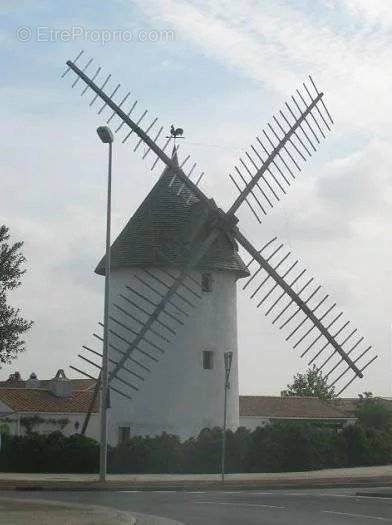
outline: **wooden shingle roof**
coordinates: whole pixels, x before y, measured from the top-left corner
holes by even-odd
[[[171,265],[181,267],[186,263],[190,239],[204,210],[204,206],[193,196],[183,190],[178,196],[179,182],[169,185],[173,177],[172,173],[167,167],[153,188],[113,243],[111,250],[111,264],[112,270],[126,267],[155,267]],[[211,246],[206,255],[196,268],[200,271],[222,270],[236,272],[238,277],[244,277],[250,274],[238,254],[236,243],[227,235],[222,233]],[[103,256],[95,271],[102,276],[105,272],[105,259]],[[200,236],[200,240],[205,236],[206,230]]]

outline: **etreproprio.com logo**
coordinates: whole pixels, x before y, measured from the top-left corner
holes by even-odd
[[[115,30],[101,29],[87,29],[81,26],[73,26],[69,28],[59,29],[47,26],[37,26],[33,27],[27,26],[21,26],[16,29],[16,37],[18,41],[23,43],[32,42],[41,42],[45,43],[56,42],[67,42],[84,41],[104,45],[111,42],[129,43],[134,42],[169,42],[175,40],[175,34],[173,30],[127,30],[119,29]]]

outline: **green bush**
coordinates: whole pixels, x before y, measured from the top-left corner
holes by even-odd
[[[340,431],[321,425],[292,422],[270,424],[251,431],[241,427],[234,432],[226,431],[226,472],[268,472],[301,471],[337,467],[387,464],[392,463],[392,430],[365,426],[360,423],[346,427]],[[221,428],[203,429],[199,435],[182,442],[177,436],[165,434],[153,437],[134,436],[126,443],[109,449],[108,463],[110,472],[117,473],[219,473],[221,468]],[[47,435],[32,432],[20,437],[3,434],[0,456],[0,472],[46,472],[85,473],[98,471],[99,447],[96,441],[77,434],[67,437],[58,431]]]
[[[369,445],[365,429],[359,423],[354,425],[350,425],[344,428],[342,434],[343,439],[342,444],[345,454],[348,467],[360,466],[369,464]]]
[[[317,469],[335,466],[337,461],[336,446],[336,431],[332,430],[327,427],[320,427],[307,423],[286,422],[271,424],[261,428],[257,428],[252,434],[252,441],[250,452],[248,468],[249,472],[263,472],[298,471]]]
[[[192,437],[183,443],[183,472],[188,473],[216,473],[221,471],[221,456],[222,430],[219,428],[212,429],[203,429],[197,437]],[[251,444],[251,432],[243,427],[239,427],[235,432],[228,430],[226,433],[226,452],[225,469],[226,473],[243,472],[247,470],[250,442]]]
[[[368,447],[366,460],[368,465],[383,465],[392,463],[392,434],[390,431],[374,429],[371,428],[366,430],[366,432]]]
[[[215,473],[219,472],[220,466],[220,461],[221,439],[222,434],[220,428],[214,428],[210,429],[206,428],[201,431],[199,436],[190,438],[183,443],[185,460],[184,467],[185,472],[194,473]]]
[[[98,466],[99,448],[97,443],[93,440],[77,434],[66,438],[61,432],[57,431],[47,435],[32,433],[23,436],[13,436],[7,435],[3,436],[3,445],[0,454],[0,471],[7,472],[59,472],[74,473],[97,472]]]
[[[359,422],[364,428],[382,430],[392,430],[392,410],[381,400],[377,398],[373,398],[369,392],[366,396],[361,396],[357,405],[356,414]]]
[[[159,472],[172,473],[181,472],[183,463],[182,458],[182,447],[179,438],[176,436],[163,433],[162,435],[153,437],[145,437],[137,436],[133,437],[126,443],[120,445],[110,450],[109,455],[109,467],[110,471],[120,473],[132,472],[133,473],[161,473]]]
[[[225,471],[228,473],[235,473],[246,472],[248,471],[249,455],[252,435],[251,431],[243,427],[239,427],[235,432],[227,431],[226,440],[226,450]]]
[[[359,423],[346,427],[342,433],[342,440],[341,445],[343,445],[346,458],[346,462],[347,466],[359,466],[382,465],[392,463],[392,432],[389,430],[379,430],[378,428],[366,427]]]

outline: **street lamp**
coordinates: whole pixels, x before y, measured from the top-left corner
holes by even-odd
[[[110,251],[111,245],[111,190],[112,168],[112,151],[113,135],[109,127],[105,126],[97,127],[97,133],[99,137],[104,144],[109,144],[108,169],[107,202],[106,233],[105,279],[104,302],[104,325],[103,348],[101,375],[101,397],[100,430],[100,464],[99,471],[100,481],[106,481],[107,465],[107,410],[109,403],[108,378],[108,329],[109,307],[110,278],[111,260],[111,255]]]
[[[224,390],[224,413],[223,424],[222,439],[221,462],[221,477],[222,483],[224,483],[225,469],[226,442],[226,431],[227,409],[227,392],[230,388],[230,384],[229,380],[233,356],[233,352],[225,352],[224,355],[225,377]]]

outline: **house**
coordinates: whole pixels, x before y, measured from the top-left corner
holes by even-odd
[[[344,404],[344,399],[337,401],[325,401],[314,397],[276,396],[240,396],[239,400],[240,408],[240,425],[252,430],[259,426],[263,426],[269,423],[280,421],[292,422],[294,421],[309,422],[331,426],[335,428],[340,428],[356,422],[355,410],[356,406],[352,399],[349,403]],[[341,406],[339,401],[343,401]]]
[[[95,381],[91,379],[71,379],[66,376],[63,370],[59,370],[51,380],[41,380],[34,374],[24,381],[17,372],[11,374],[8,380],[0,382],[0,425],[7,425],[11,434],[22,435],[32,430],[47,434],[59,429],[67,436],[81,432],[87,413],[91,407],[91,414],[86,435],[99,440],[99,395],[94,402]],[[252,430],[259,426],[278,421],[299,421],[327,425],[339,429],[356,421],[355,411],[358,400],[350,398],[326,401],[311,397],[247,396],[239,396],[240,425]],[[132,425],[120,429],[117,442],[125,441],[132,433]],[[382,400],[386,403],[392,405],[392,400]]]
[[[18,372],[11,374],[8,380],[0,382],[0,425],[6,425],[11,433],[15,435],[22,435],[29,431],[36,431],[42,433],[48,433],[59,430],[68,436],[81,431],[86,414],[91,406],[91,416],[86,435],[90,437],[97,438],[99,434],[99,422],[98,403],[93,401],[95,381],[83,379],[68,379],[61,368],[51,380],[39,380],[34,372],[27,380],[22,380]]]

